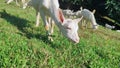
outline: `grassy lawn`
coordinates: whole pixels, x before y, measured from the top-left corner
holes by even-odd
[[[43,25],[42,20],[40,20],[41,22],[39,27],[35,27],[35,19],[36,21],[35,14],[35,10],[31,8],[28,8],[24,10],[21,8],[15,5],[15,3],[8,5],[4,3],[4,0],[1,0],[0,5],[0,68],[120,68],[120,33],[105,28],[101,26],[100,26],[98,30],[86,29],[79,29],[80,43],[76,44],[71,43],[71,42],[61,35],[56,26],[55,28],[54,35],[53,40],[54,38],[54,42],[51,42],[46,39],[45,33],[46,33],[44,28]]]

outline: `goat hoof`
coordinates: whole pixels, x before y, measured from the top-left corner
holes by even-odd
[[[35,27],[38,27],[40,25],[35,25]]]
[[[48,37],[48,40],[52,42],[53,42],[53,41],[52,37]]]

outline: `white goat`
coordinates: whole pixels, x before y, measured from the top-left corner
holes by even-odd
[[[118,32],[120,32],[120,30],[115,30]]]
[[[64,16],[68,17],[69,18],[73,16],[74,14],[72,10],[68,9],[64,10],[62,10]]]
[[[116,27],[108,24],[105,24],[105,27],[109,29],[114,29]]]
[[[98,26],[96,22],[95,16],[94,15],[95,11],[94,9],[92,13],[90,10],[86,9],[82,9],[82,7],[80,7],[80,10],[76,12],[74,12],[68,9],[64,10],[63,9],[63,14],[69,18],[72,18],[70,17],[75,18],[73,17],[79,18],[83,16],[83,18],[81,24],[81,26],[84,22],[86,27],[87,27],[87,24],[91,25],[89,24],[92,23],[92,25],[93,29],[97,29],[98,27]],[[88,22],[89,22],[90,23],[88,23]]]
[[[23,5],[25,2],[25,0],[6,0],[6,3],[9,4],[14,1],[15,1],[17,6],[19,6],[21,5],[17,2],[20,1],[21,1]]]
[[[75,20],[71,19],[65,19],[63,14],[60,8],[59,9],[59,5],[58,0],[33,0],[29,1],[26,5],[32,5],[38,13],[36,14],[39,15],[40,14],[42,19],[44,23],[45,29],[46,27],[47,34],[49,34],[49,24],[47,20],[46,21],[46,17],[48,17],[48,16],[52,18],[57,26],[64,36],[76,43],[80,42],[79,41],[78,31],[77,33],[78,29],[78,22],[80,22],[82,18],[74,19]],[[39,16],[38,17],[39,19]],[[38,19],[37,20],[38,22]]]
[[[75,15],[77,16],[75,17],[79,17],[83,16],[83,22],[85,22],[87,24],[85,25],[86,27],[88,22],[91,22],[93,27],[93,29],[97,29],[98,27],[97,23],[96,22],[95,16],[94,15],[95,11],[94,9],[92,13],[91,11],[87,9],[83,9],[82,11],[82,8],[79,12],[78,10]],[[82,22],[81,23],[82,25]]]

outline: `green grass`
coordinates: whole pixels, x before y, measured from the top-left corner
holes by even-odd
[[[25,10],[24,10],[21,8],[16,6],[15,3],[8,5],[4,3],[4,0],[1,0],[0,5],[0,68],[120,68],[120,33],[107,29],[103,28],[105,27],[100,26],[98,30],[86,29],[80,29],[79,32],[80,39],[80,43],[76,44],[74,44],[69,41],[64,37],[61,35],[60,34],[57,27],[55,27],[54,35],[56,35],[53,37],[54,41],[55,42],[51,42],[46,39],[45,32],[42,21],[40,20],[41,22],[39,27],[34,27],[36,18],[35,17],[35,10],[31,9],[33,8],[28,8]]]

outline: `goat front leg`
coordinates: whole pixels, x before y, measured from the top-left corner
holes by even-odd
[[[51,18],[51,32],[50,30],[51,34],[53,34],[54,28],[54,22]]]
[[[51,34],[50,31],[50,24],[48,23],[49,19],[48,22],[43,11],[40,11],[40,14],[42,19],[44,23],[44,28],[45,26],[46,33],[48,40],[53,41],[53,40],[50,34]]]
[[[49,32],[50,30],[50,35],[54,34],[53,33],[54,27],[54,22],[49,16],[48,18],[48,22],[50,26]]]
[[[53,41],[52,37],[54,28],[54,22],[50,17],[46,18],[48,19],[49,27],[49,40]]]

